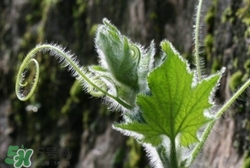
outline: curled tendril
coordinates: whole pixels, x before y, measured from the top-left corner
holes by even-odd
[[[91,85],[88,85],[87,90],[91,95],[95,97],[99,97],[104,96],[104,93],[97,89]],[[101,76],[96,76],[94,77],[93,78],[93,82],[97,85],[104,90],[108,90],[108,88],[106,84],[102,79],[101,81]]]
[[[29,99],[32,95],[34,92],[38,82],[39,76],[39,63],[35,59],[31,57],[29,60],[25,59],[23,63],[21,65],[17,76],[16,85],[16,94],[19,100],[25,101]],[[27,81],[23,81],[25,80],[24,78],[25,74],[24,72],[26,68],[27,68],[29,64],[34,63],[36,68],[36,74],[32,84],[30,92],[29,90],[27,95],[26,96],[24,92],[26,92],[21,88],[25,88],[28,84],[28,82]]]
[[[98,95],[96,96],[105,95],[111,98],[116,101],[122,106],[128,109],[132,108],[131,106],[117,97],[107,92],[107,87],[103,81],[100,85],[100,83],[101,78],[97,76],[89,75],[84,69],[79,67],[78,63],[69,52],[66,52],[59,46],[47,44],[43,44],[37,46],[28,53],[28,54],[22,63],[18,72],[15,88],[17,97],[22,101],[26,101],[27,100],[32,96],[36,89],[39,77],[39,64],[36,59],[34,59],[35,55],[39,52],[50,52],[50,55],[54,56],[59,58],[61,63],[62,62],[67,67],[69,67],[69,70],[73,72],[73,76],[87,84],[85,87],[89,87],[86,91],[91,91],[92,95]],[[32,63],[36,64],[35,65],[35,76],[32,84],[31,85],[31,89],[27,92],[29,93],[25,94],[24,87],[27,87],[28,83],[25,79],[25,73],[24,73],[29,64],[31,64]],[[97,81],[99,81],[100,82],[94,83]]]
[[[132,58],[134,59],[138,59],[138,63],[139,63],[141,56],[140,49],[135,45],[131,45],[131,50]]]

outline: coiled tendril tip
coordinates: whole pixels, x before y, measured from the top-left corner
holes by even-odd
[[[108,92],[108,88],[103,81],[98,81],[102,79],[97,79],[98,77],[91,75],[83,68],[78,65],[78,63],[73,56],[73,55],[68,52],[64,52],[66,51],[61,47],[56,45],[44,44],[37,46],[29,52],[24,60],[21,65],[17,75],[17,78],[15,86],[15,91],[17,96],[21,101],[25,101],[29,99],[34,93],[38,83],[40,70],[38,61],[34,58],[37,53],[40,52],[44,53],[48,51],[50,55],[59,58],[59,62],[60,62],[66,67],[68,67],[69,71],[73,72],[73,76],[77,79],[82,81],[87,84],[83,85],[86,87],[88,92],[89,91],[95,93],[97,97],[104,95],[109,97],[113,100],[118,102],[119,104],[128,109],[132,108],[131,106],[116,96],[111,94]],[[26,89],[25,88],[29,87],[29,82],[25,80],[25,71],[29,66],[32,62],[35,66],[35,76],[32,83],[30,84],[30,88]]]

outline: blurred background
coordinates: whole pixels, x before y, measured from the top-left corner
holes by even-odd
[[[25,102],[19,101],[14,92],[16,76],[19,66],[27,53],[39,43],[54,43],[62,45],[76,55],[81,65],[97,64],[98,59],[94,44],[95,30],[105,16],[125,35],[130,37],[132,41],[137,42],[147,47],[151,41],[155,41],[158,55],[160,41],[164,39],[170,40],[179,52],[192,63],[193,41],[192,31],[194,22],[194,17],[197,0],[41,0],[0,0],[0,168],[12,168],[13,164],[7,164],[5,158],[12,158],[10,147],[15,146],[34,150],[31,167],[64,168],[68,167],[85,168],[149,168],[149,162],[142,147],[134,140],[124,136],[111,128],[112,123],[121,121],[120,113],[115,111],[110,112],[100,99],[93,98],[84,92],[80,86],[67,70],[63,69],[55,58],[45,54],[38,54],[36,58],[40,61],[41,70],[39,83],[35,95],[29,100]],[[201,32],[202,56],[204,63],[204,74],[211,74],[225,66],[227,70],[222,79],[220,88],[216,94],[216,101],[220,105],[232,96],[239,86],[244,83],[250,74],[250,0],[212,0],[204,4]],[[217,123],[194,167],[225,168],[250,167],[250,104],[249,100],[250,94],[245,93]]]

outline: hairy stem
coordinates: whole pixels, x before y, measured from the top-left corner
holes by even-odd
[[[171,145],[170,158],[170,162],[172,167],[178,168],[178,164],[176,147],[175,138],[171,139]]]
[[[233,103],[250,85],[250,79],[248,79],[248,81],[243,85],[241,87],[233,96],[232,98],[225,103],[215,116],[215,120],[209,123],[204,132],[201,138],[201,140],[199,144],[195,147],[191,155],[191,159],[190,164],[192,163],[197,156],[204,145],[204,144],[208,137],[215,123],[223,114]]]
[[[194,40],[195,49],[194,53],[196,65],[197,73],[199,82],[201,79],[201,68],[199,56],[199,51],[200,53],[199,49],[200,45],[199,42],[200,38],[199,35],[200,31],[198,30],[200,30],[200,26],[201,12],[203,0],[199,0],[198,7],[197,5],[197,10],[195,22],[194,36],[195,42]]]
[[[235,93],[231,99],[227,101],[227,104],[226,102],[218,112],[216,115],[216,118],[220,118],[223,114],[230,106],[231,104],[232,106],[233,101],[234,103],[236,99],[250,86],[250,79],[248,79],[248,81],[242,85],[240,89]]]
[[[105,95],[113,99],[119,103],[119,104],[128,109],[129,109],[133,108],[128,104],[117,97],[109,93],[98,86],[86,76],[84,72],[72,58],[69,54],[63,51],[59,46],[55,46],[48,44],[44,44],[36,47],[28,53],[28,54],[22,63],[18,72],[15,88],[17,97],[21,100],[24,101],[28,100],[33,94],[37,86],[39,75],[40,70],[39,69],[39,63],[33,58],[38,52],[45,51],[49,51],[52,53],[51,55],[59,56],[60,57],[67,62],[74,71],[76,71],[79,76],[83,79],[90,85]],[[30,91],[29,91],[26,96],[22,91],[21,87],[22,88],[28,85],[28,83],[24,81],[24,72],[27,67],[30,63],[34,63],[36,67],[36,75],[32,84]]]

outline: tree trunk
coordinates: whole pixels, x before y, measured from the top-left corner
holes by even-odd
[[[56,0],[46,1],[13,0],[7,1],[2,0],[0,4],[0,134],[0,168],[12,167],[4,162],[9,145],[16,145],[34,149],[34,154],[32,158],[32,166],[89,168],[110,167],[138,168],[148,167],[148,160],[142,147],[134,140],[126,137],[111,129],[112,123],[120,121],[120,112],[110,112],[101,100],[94,98],[82,91],[81,87],[67,71],[61,68],[56,59],[45,54],[37,56],[41,66],[40,82],[35,95],[29,100],[21,103],[14,94],[14,86],[17,70],[24,57],[37,43],[56,43],[62,45],[76,54],[81,65],[97,64],[97,54],[93,43],[96,27],[105,16],[124,34],[131,38],[135,42],[148,46],[153,39],[156,43],[157,55],[160,51],[159,44],[163,39],[168,39],[182,55],[192,62],[194,12],[198,0],[84,0],[60,1]],[[250,3],[246,0],[214,0],[210,2],[205,2],[204,13],[204,25],[201,29],[203,37],[200,42],[204,44],[202,56],[205,68],[204,75],[213,73],[225,66],[227,69],[217,93],[217,103],[221,104],[230,98],[235,90],[250,76],[249,41],[250,33],[249,29]],[[195,163],[194,167],[224,168],[233,167],[249,167],[249,137],[250,123],[248,119],[250,114],[249,94],[246,94],[218,121],[200,156]]]

